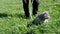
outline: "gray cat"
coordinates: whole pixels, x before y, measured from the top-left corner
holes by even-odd
[[[48,12],[49,11],[46,11],[44,12],[38,16],[33,20],[32,24],[29,24],[28,27],[34,24],[36,25],[46,22],[44,23],[48,22],[49,18],[50,20],[50,16]]]

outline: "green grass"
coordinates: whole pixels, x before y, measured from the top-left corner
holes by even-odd
[[[37,34],[60,34],[60,0],[39,0],[40,3],[39,6],[38,14],[36,15],[40,14],[45,11],[49,11],[51,17],[48,23],[44,23],[40,25],[36,26],[31,26],[31,28],[28,28],[27,25],[33,21],[36,16],[33,17],[29,19],[25,19],[23,7],[22,0],[0,0],[0,34],[25,34],[29,33],[32,34],[30,33]],[[31,3],[30,1],[29,5],[30,13],[32,12],[32,10],[31,7],[32,9]],[[33,15],[31,15],[31,16],[32,16]]]

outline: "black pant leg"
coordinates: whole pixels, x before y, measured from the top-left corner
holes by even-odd
[[[29,0],[23,0],[23,6],[26,18],[27,17],[29,17]]]
[[[39,2],[38,0],[32,0],[33,10],[33,15],[37,14]]]

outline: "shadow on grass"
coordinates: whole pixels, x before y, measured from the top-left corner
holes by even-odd
[[[22,14],[13,14],[15,15],[10,14],[0,13],[0,18],[4,18],[9,16],[12,17],[24,18],[26,17]]]
[[[8,15],[4,13],[0,13],[0,18],[7,17],[8,17]]]

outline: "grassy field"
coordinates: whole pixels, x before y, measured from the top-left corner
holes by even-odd
[[[32,26],[29,28],[26,26],[33,21],[36,16],[32,16],[31,14],[32,18],[28,19],[25,19],[23,7],[22,4],[23,6],[22,1],[23,0],[0,0],[0,34],[60,34],[60,0],[39,0],[40,3],[39,6],[38,14],[36,15],[38,15],[45,11],[49,11],[51,17],[48,23],[44,23],[40,25],[36,26],[37,25]],[[30,14],[32,11],[32,7],[31,2],[29,2],[29,6]]]

